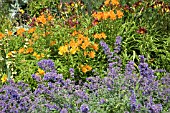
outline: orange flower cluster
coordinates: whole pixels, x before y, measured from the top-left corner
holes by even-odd
[[[94,38],[97,39],[103,39],[101,38],[106,39],[107,36],[106,36],[104,32],[103,32],[101,33],[97,34],[99,33],[95,34],[94,33]]]
[[[53,16],[49,14],[46,16],[46,15],[42,13],[37,19],[37,22],[40,23],[45,24],[49,21],[53,20]]]
[[[109,18],[112,20],[115,20],[117,18],[122,18],[124,14],[123,13],[123,12],[119,10],[115,11],[118,13],[115,14],[113,10],[111,10],[107,12],[96,12],[91,15],[96,19],[101,20],[101,19],[105,20]]]
[[[89,51],[91,52],[84,51],[84,56],[88,56],[87,55],[91,58],[94,58],[95,56],[95,52],[93,51]]]
[[[92,67],[86,64],[87,65],[82,65],[80,66],[83,73],[85,73],[92,70]]]
[[[90,47],[94,49],[96,52],[98,49],[98,44],[94,43],[95,44],[92,44],[88,37],[87,37],[80,33],[76,31],[75,30],[72,34],[72,36],[77,36],[77,40],[71,39],[71,41],[69,42],[70,43],[63,46],[60,46],[59,48],[59,52],[57,52],[61,55],[63,55],[65,53],[75,54],[78,50],[79,51],[80,48],[84,50],[88,47]],[[95,56],[95,52],[93,51],[89,52],[88,54],[90,58],[94,58]],[[103,33],[101,33],[102,38],[106,38],[106,35]]]

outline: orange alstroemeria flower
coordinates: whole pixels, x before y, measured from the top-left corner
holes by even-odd
[[[104,12],[103,14],[103,18],[105,21],[108,17],[109,18],[110,15],[109,12]]]
[[[113,10],[111,10],[109,11],[110,19],[115,20],[116,20],[116,15]]]
[[[92,67],[88,65],[85,65],[85,68],[89,71],[93,70],[92,69]]]
[[[31,27],[28,31],[28,33],[33,33],[36,29],[34,26],[32,29]]]
[[[48,14],[47,20],[50,21],[53,19],[53,16],[49,15]]]
[[[87,65],[82,65],[80,66],[83,73],[85,73],[92,70],[92,67],[86,64]]]
[[[43,14],[37,18],[37,22],[41,22],[42,24],[46,24],[47,21],[44,14]]]
[[[77,47],[77,44],[74,39],[72,39],[69,44],[72,48]]]
[[[0,32],[0,40],[6,36],[4,34]]]
[[[88,71],[86,67],[82,67],[82,72],[85,73]]]
[[[94,58],[95,57],[95,53],[96,52],[93,51],[89,52],[89,56],[90,58]]]
[[[117,14],[118,18],[122,18],[124,15],[122,11],[118,10],[117,9]]]
[[[31,47],[29,47],[26,51],[27,55],[28,53],[32,53],[33,52],[33,48]]]
[[[79,33],[76,31],[75,31],[70,35],[75,36]]]
[[[23,53],[25,49],[26,48],[20,48],[18,51],[19,54]]]
[[[87,56],[88,54],[88,52],[86,51],[84,51],[84,56]]]
[[[56,41],[50,41],[50,46],[52,46],[56,44]]]
[[[8,31],[7,33],[9,37],[10,36],[13,34],[12,31]]]
[[[107,0],[104,2],[105,6],[108,6],[110,2],[110,0]]]
[[[22,35],[24,31],[25,33],[25,29],[23,28],[19,28],[17,31],[17,35],[23,36]]]
[[[103,31],[101,34],[101,37],[104,39],[106,39],[107,36],[106,35]]]
[[[98,50],[98,44],[94,43],[94,44],[90,46],[96,51]]]
[[[114,5],[119,5],[119,4],[118,0],[111,0],[111,4]]]

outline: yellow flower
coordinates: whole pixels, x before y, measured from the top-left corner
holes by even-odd
[[[36,59],[38,60],[42,57],[40,55],[36,55]]]
[[[7,75],[5,73],[1,79],[2,83],[6,82],[7,80]]]
[[[44,58],[46,56],[42,53],[41,52],[41,57]]]
[[[9,52],[7,55],[7,57],[12,57],[13,53],[12,55],[12,52]]]
[[[35,53],[34,51],[33,56],[36,57],[37,55],[36,51]]]
[[[60,46],[59,48],[59,52],[57,52],[61,55],[62,55],[67,52],[69,52],[68,49],[68,45],[64,45],[66,46]]]
[[[38,72],[40,75],[44,75],[45,73],[45,71],[39,68],[38,67]]]
[[[74,54],[79,50],[77,46],[76,48],[74,47],[70,49],[70,53],[73,54]]]
[[[24,10],[23,9],[19,9],[19,12],[21,12],[21,14],[24,14]]]

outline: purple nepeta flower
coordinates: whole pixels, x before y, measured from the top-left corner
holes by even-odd
[[[85,91],[77,90],[76,92],[75,90],[75,95],[76,95],[82,99],[88,100],[89,96],[88,98],[88,93],[87,95]]]
[[[67,109],[66,108],[62,108],[64,109],[61,109],[60,113],[68,113]]]
[[[140,61],[140,63],[144,63],[145,62],[144,55],[139,55]]]
[[[152,96],[150,96],[149,103],[147,103],[147,108],[148,108],[150,113],[160,113],[162,110],[163,109],[162,104],[154,104]]]
[[[121,48],[121,44],[122,38],[121,36],[117,36],[116,38],[116,42],[114,44],[115,48],[114,49],[114,53],[116,53],[120,52]]]
[[[72,78],[74,78],[74,68],[70,68],[69,71]]]
[[[41,77],[35,74],[32,74],[32,78],[36,80],[37,82],[41,81]]]
[[[134,62],[133,61],[129,61],[127,65],[126,64],[125,74],[127,75],[131,75],[134,69],[135,69],[134,64]]]
[[[103,48],[104,52],[108,59],[111,59],[113,56],[113,52],[111,52],[109,47],[104,41],[100,41],[100,44]]]
[[[56,81],[60,82],[63,78],[62,74],[58,74],[54,72],[49,72],[45,73],[43,80],[48,81]]]
[[[47,72],[50,71],[50,72],[53,71],[54,73],[55,69],[55,65],[53,61],[49,59],[50,60],[43,59],[45,60],[42,60],[38,62],[38,66],[43,69],[43,70]]]
[[[99,104],[104,104],[106,101],[104,98],[101,98]]]
[[[137,106],[136,100],[136,96],[133,90],[131,92],[130,101],[131,107],[131,111],[135,111],[135,110]]]
[[[83,113],[88,113],[89,109],[88,105],[86,104],[82,104],[80,107],[80,111]]]
[[[141,76],[144,77],[145,77],[151,80],[154,78],[154,71],[148,67],[148,64],[144,62],[144,56],[140,56],[140,64],[138,66],[140,73]]]
[[[114,83],[112,78],[110,77],[104,77],[103,81],[104,83],[105,85],[106,83],[107,88],[109,91],[113,89],[113,83]]]

